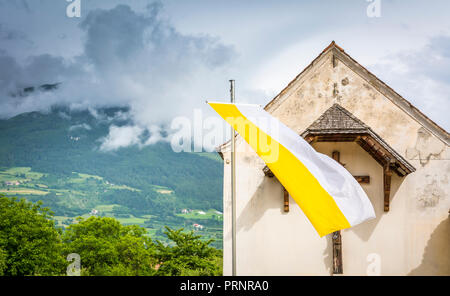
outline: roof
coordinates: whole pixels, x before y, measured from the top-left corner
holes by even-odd
[[[308,127],[306,131],[329,132],[337,131],[342,132],[348,131],[349,132],[353,132],[364,131],[370,128],[347,110],[338,104],[336,103],[326,111],[315,121]]]
[[[318,141],[329,142],[336,141],[355,142],[358,144],[370,154],[382,165],[388,165],[392,167],[398,175],[403,176],[415,171],[415,168],[368,126],[343,107],[338,104],[334,104],[327,110],[300,135],[310,141]]]
[[[373,86],[387,98],[391,100],[396,105],[420,124],[427,130],[447,145],[450,145],[450,134],[444,129],[437,124],[390,87],[361,65],[344,51],[344,49],[339,46],[333,40],[306,68],[302,71],[278,94],[263,108],[270,113],[270,112],[277,108],[284,100],[286,93],[290,90],[292,85],[305,75],[305,73],[318,63],[320,59],[328,53],[333,51],[333,58],[337,59],[346,65],[357,74],[367,81],[367,83]],[[228,145],[230,141],[228,141],[218,147],[219,153]]]

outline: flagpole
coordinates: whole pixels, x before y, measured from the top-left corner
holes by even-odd
[[[236,134],[232,126],[231,131],[231,191],[232,213],[232,276],[236,276],[236,167],[235,138]],[[230,80],[230,84],[231,86],[230,91],[231,99],[231,103],[235,103],[235,99],[234,80]]]

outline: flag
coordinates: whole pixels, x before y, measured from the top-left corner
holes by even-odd
[[[223,119],[229,123],[250,146],[266,163],[269,168],[299,206],[321,237],[338,230],[349,228],[375,217],[374,209],[367,195],[352,175],[340,164],[326,155],[319,153],[299,135],[257,105],[207,102]]]

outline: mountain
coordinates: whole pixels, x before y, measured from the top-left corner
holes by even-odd
[[[0,120],[0,193],[25,197],[33,201],[42,200],[45,206],[50,207],[61,220],[63,226],[69,224],[75,216],[95,213],[123,218],[126,223],[147,224],[148,228],[159,232],[157,225],[169,224],[189,226],[191,222],[204,221],[207,225],[206,218],[212,218],[209,224],[219,226],[222,204],[222,161],[216,153],[174,153],[169,143],[163,142],[141,148],[134,146],[123,148],[110,152],[100,151],[101,139],[107,135],[111,125],[120,126],[130,124],[121,114],[127,112],[127,108],[105,108],[96,112],[82,111],[73,111],[59,106],[46,113],[35,112],[25,113],[6,120]],[[182,209],[194,209],[202,215],[180,215]]]

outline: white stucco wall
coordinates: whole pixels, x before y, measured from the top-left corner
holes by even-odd
[[[317,143],[313,145],[318,151],[330,155],[333,150],[340,150],[341,160],[353,175],[370,175],[370,183],[362,185],[371,200],[377,215],[376,219],[342,232],[344,275],[365,275],[370,263],[367,259],[379,258],[381,275],[434,274],[450,274],[450,225],[448,213],[450,207],[448,175],[450,171],[450,151],[448,146],[422,126],[419,121],[404,112],[369,83],[341,62],[334,68],[331,62],[331,52],[323,56],[313,67],[286,91],[279,103],[272,106],[269,111],[290,127],[299,133],[303,131],[336,101],[368,125],[394,149],[411,163],[417,170],[403,179],[394,174],[392,178],[390,212],[383,213],[383,188],[381,166],[355,143]],[[295,202],[290,198],[290,213],[283,213],[283,190],[276,179],[265,177],[262,170],[265,164],[242,140],[238,139],[238,151],[247,150],[237,154],[237,275],[331,275],[332,251],[330,236],[321,239]],[[230,152],[224,151],[224,275],[231,275],[231,227],[230,174]],[[333,86],[337,82],[338,95],[333,95]],[[348,84],[341,82],[348,79]]]

